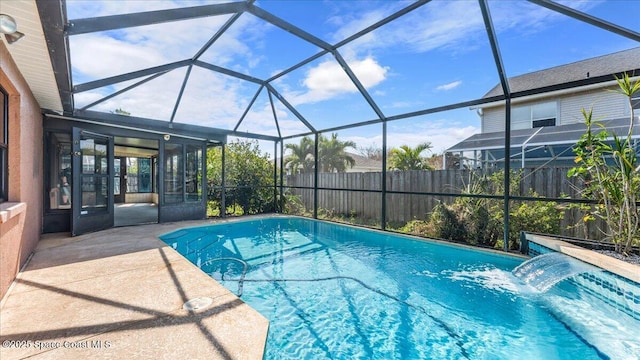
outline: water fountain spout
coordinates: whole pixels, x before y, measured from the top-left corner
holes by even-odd
[[[572,277],[581,273],[601,271],[599,268],[562,253],[557,252],[553,252],[533,257],[521,264],[512,271],[513,274],[527,284],[544,293],[556,284],[565,279]]]

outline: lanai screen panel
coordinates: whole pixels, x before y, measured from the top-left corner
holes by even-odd
[[[569,2],[566,7],[552,3],[487,1],[489,13],[481,13],[485,1],[436,1],[395,2],[381,1],[264,2],[154,1],[145,2],[71,1],[66,2],[70,22],[69,35],[72,77],[77,110],[93,104],[98,98],[126,89],[133,94],[136,83],[157,75],[158,79],[148,81],[161,95],[157,100],[165,109],[160,110],[143,97],[119,94],[86,110],[115,111],[114,107],[142,117],[280,136],[334,129],[350,124],[400,119],[422,114],[476,105],[464,105],[496,89],[495,95],[502,95],[498,69],[510,80],[519,75],[637,46],[637,24],[628,17],[640,5],[632,3]],[[491,35],[485,30],[489,24],[497,35],[494,49],[490,44]],[[606,20],[588,24],[575,18],[586,19],[592,15]],[[74,18],[89,29],[87,33],[75,30]],[[571,17],[544,7],[569,12]],[[91,25],[94,17],[104,28]],[[127,99],[121,106],[115,103],[116,99]],[[268,104],[261,94],[271,95]],[[173,76],[182,80],[165,81]],[[132,13],[131,18],[116,17]],[[148,111],[128,111],[137,108]]]
[[[445,2],[433,1],[422,6],[409,13],[386,24],[366,35],[339,48],[341,53],[373,62],[380,68],[380,80],[370,94],[386,116],[393,116],[477,99],[482,97],[486,90],[500,82],[479,7],[477,2],[461,1],[453,1]],[[466,14],[463,16],[450,16],[450,14]]]

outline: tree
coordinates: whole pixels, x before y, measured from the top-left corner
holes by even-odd
[[[232,200],[236,201],[243,209],[244,214],[248,214],[262,212],[272,207],[273,188],[268,188],[273,186],[273,168],[267,156],[262,154],[259,148],[257,141],[237,141],[228,145],[229,151],[227,163],[228,174],[226,178],[230,181],[230,185],[235,186],[230,192]]]
[[[345,172],[347,166],[352,167],[355,165],[355,160],[344,150],[349,147],[355,149],[357,145],[352,141],[344,141],[338,140],[337,133],[332,133],[330,138],[327,138],[321,135],[319,137],[319,151],[320,169],[325,172]]]
[[[300,172],[305,173],[312,172],[314,168],[314,141],[306,136],[301,139],[300,144],[286,144],[285,147],[293,152],[285,161],[285,165],[290,167],[293,174]]]
[[[432,147],[431,142],[425,142],[420,144],[419,144],[414,148],[412,148],[407,145],[403,145],[398,148],[395,148],[390,151],[389,168],[391,170],[399,170],[403,171],[410,170],[434,170],[428,163],[427,159],[420,155],[425,151],[429,151]]]
[[[355,160],[346,152],[346,148],[351,148],[356,149],[356,144],[352,141],[340,141],[336,133],[332,133],[330,139],[322,135],[318,136],[319,142],[318,146],[319,158],[319,167],[320,171],[329,172],[344,172],[348,166],[352,168],[355,164]],[[296,173],[299,171],[303,173],[314,171],[315,160],[314,155],[314,143],[312,139],[308,137],[303,137],[299,144],[287,144],[286,148],[291,150],[292,154],[284,161],[291,166],[292,173]]]
[[[365,146],[358,146],[356,150],[357,150],[358,154],[367,158],[374,160],[381,161],[382,159],[382,155],[383,153],[382,148],[378,147],[374,144],[375,145]]]
[[[119,109],[115,109],[112,113],[119,115],[130,116],[131,114],[131,113],[127,111],[122,109],[123,108],[117,108]]]
[[[210,196],[216,196],[213,192],[217,190],[216,187],[222,186],[222,154],[221,147],[212,147],[207,149],[206,161],[207,175],[206,173],[209,195]]]
[[[238,140],[227,145],[225,164],[226,195],[227,204],[237,203],[242,209],[244,214],[250,214],[268,211],[273,209],[273,166],[266,154],[262,154],[257,141],[245,140]],[[207,177],[211,196],[217,198],[221,197],[220,190],[221,183],[222,157],[221,148],[217,147],[208,149],[207,156]]]

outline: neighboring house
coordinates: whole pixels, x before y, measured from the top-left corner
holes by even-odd
[[[354,159],[355,163],[353,167],[347,167],[346,172],[358,173],[359,172],[382,172],[382,161],[373,159],[363,156],[351,153],[347,154]]]
[[[510,93],[526,96],[515,96],[511,103],[511,158],[512,166],[520,167],[545,165],[552,161],[556,165],[570,165],[573,159],[571,148],[585,131],[581,109],[593,109],[593,118],[601,120],[608,130],[619,135],[625,135],[629,129],[630,112],[626,97],[616,92],[617,86],[613,75],[626,72],[636,79],[640,79],[640,47],[509,78]],[[477,167],[496,166],[504,166],[504,156],[505,106],[503,101],[481,105],[471,109],[476,110],[481,119],[481,134],[476,134],[446,150],[446,153],[464,154],[467,166]],[[499,83],[482,98],[488,98],[504,94]],[[637,120],[640,113],[640,93],[633,100]],[[636,120],[633,138],[640,143],[640,123]],[[553,89],[558,89],[536,95],[535,89]],[[577,88],[563,85],[583,84]]]

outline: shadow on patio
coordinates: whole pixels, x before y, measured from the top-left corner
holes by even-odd
[[[51,358],[107,358],[122,357],[250,359],[262,357],[269,322],[243,302],[159,240],[156,236],[180,227],[189,226],[191,223],[152,225],[108,230],[75,238],[60,235],[44,238],[27,266],[19,276],[2,305],[1,339],[3,343],[0,355],[1,359],[15,359],[33,356]],[[213,300],[210,306],[195,312],[184,310],[181,306],[189,300],[205,296]]]

